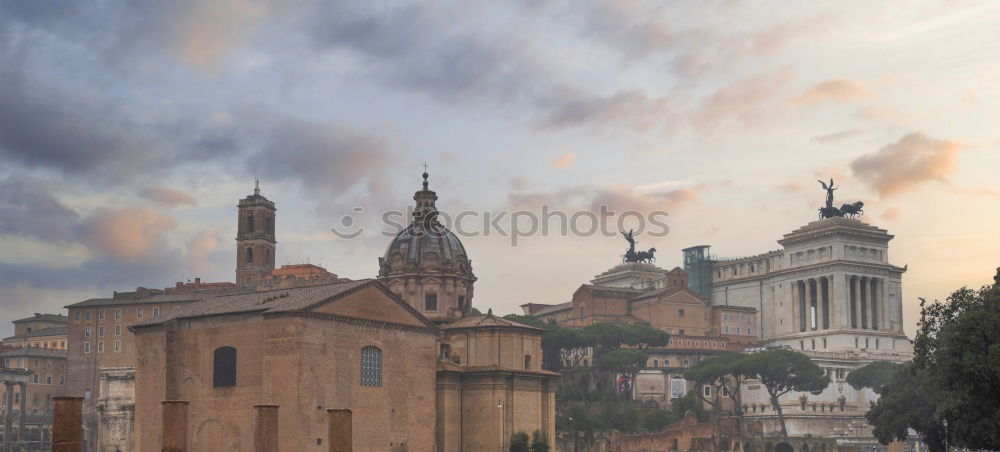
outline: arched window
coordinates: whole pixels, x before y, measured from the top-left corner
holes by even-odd
[[[272,250],[268,249],[266,251],[266,258],[264,264],[267,265],[273,266],[272,256],[271,251]]]
[[[524,358],[524,369],[526,370],[530,370],[531,362],[531,355],[525,355]]]
[[[254,232],[254,216],[252,215],[248,215],[247,217],[246,230],[249,234],[250,233]]]
[[[586,312],[586,307],[585,305],[581,305],[580,310],[580,319],[581,321],[584,319]]]
[[[360,384],[363,386],[381,386],[382,353],[379,348],[372,346],[366,346],[361,349],[361,359],[360,363],[361,371]]]
[[[228,346],[223,346],[214,350],[213,355],[213,387],[232,387],[236,386],[237,357],[237,352],[235,348]]]
[[[246,260],[247,264],[254,264],[253,249],[248,247],[246,251]]]

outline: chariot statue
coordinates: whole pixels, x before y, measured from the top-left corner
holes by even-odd
[[[833,193],[838,187],[834,186],[834,182],[831,177],[829,184],[821,180],[818,181],[826,192],[826,201],[825,206],[818,209],[820,219],[838,217],[843,217],[854,218],[863,214],[863,201],[858,201],[851,204],[843,204],[840,208],[834,207],[833,202],[834,198]]]

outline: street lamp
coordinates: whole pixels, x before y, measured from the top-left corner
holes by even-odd
[[[947,452],[949,451],[948,436],[948,422],[946,418],[943,421],[944,433],[945,451]]]

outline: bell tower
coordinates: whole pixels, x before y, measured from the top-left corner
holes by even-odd
[[[260,280],[269,276],[274,267],[276,246],[275,233],[275,204],[260,194],[259,181],[255,181],[254,193],[240,200],[238,204],[238,224],[236,241],[237,247],[236,284],[243,288],[254,288]]]

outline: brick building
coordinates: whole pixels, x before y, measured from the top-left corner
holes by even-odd
[[[15,329],[14,335],[3,339],[2,346],[4,350],[16,347],[29,347],[63,349],[67,349],[67,317],[62,315],[35,313],[33,316],[13,321]]]
[[[711,305],[710,300],[689,288],[688,273],[678,267],[668,271],[646,263],[623,263],[595,277],[591,284],[583,284],[573,294],[571,301],[554,305],[530,303],[521,306],[524,313],[571,328],[580,328],[597,323],[646,324],[670,334],[671,338],[667,346],[644,349],[650,356],[644,369],[640,370],[633,383],[626,386],[634,398],[653,406],[668,406],[671,399],[684,395],[688,390],[697,389],[683,379],[683,370],[705,358],[756,346],[759,342],[755,326],[757,311],[752,308],[739,306]],[[583,347],[572,355],[572,361],[564,364],[586,367],[593,366],[592,350]]]
[[[311,283],[285,288],[213,295],[132,326],[140,352],[135,371],[135,450],[159,451],[161,400],[189,401],[189,443],[194,450],[245,450],[253,440],[253,405],[279,404],[279,442],[285,450],[303,450],[327,446],[326,408],[352,409],[354,451],[449,451],[504,450],[513,432],[545,430],[550,439],[555,437],[555,387],[560,375],[541,369],[541,330],[502,319],[491,314],[471,315],[472,283],[476,280],[460,240],[436,222],[435,193],[428,190],[425,172],[423,189],[414,195],[417,206],[411,225],[391,242],[383,259],[378,279]],[[239,250],[246,257],[258,249],[237,238]],[[250,278],[252,283],[263,278],[255,267]],[[442,235],[423,234],[429,227]],[[240,222],[248,221],[249,214],[241,214]],[[271,203],[265,213],[274,211]]]
[[[0,364],[6,369],[22,371],[24,375],[22,384],[6,384],[4,397],[0,397],[0,424],[10,427],[4,431],[10,433],[11,437],[26,441],[38,442],[49,437],[52,421],[52,396],[64,394],[66,389],[67,363],[65,316],[37,313],[32,317],[15,320],[15,335],[4,339],[4,351],[0,352]]]

